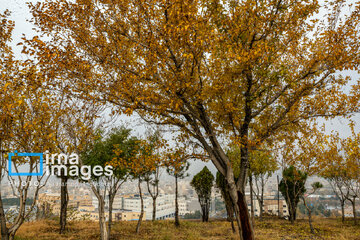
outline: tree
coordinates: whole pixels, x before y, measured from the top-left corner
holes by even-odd
[[[26,73],[7,85],[7,91],[13,94],[20,94],[17,102],[11,102],[7,105],[1,107],[12,111],[5,111],[6,122],[1,124],[5,134],[0,137],[0,185],[6,175],[11,186],[13,193],[19,200],[20,204],[12,222],[9,222],[5,214],[0,193],[0,213],[1,239],[6,240],[14,240],[17,231],[21,226],[31,215],[35,207],[39,191],[44,187],[49,177],[44,174],[40,175],[41,171],[40,164],[41,159],[35,156],[21,157],[17,153],[42,153],[46,150],[50,149],[55,149],[55,142],[52,136],[55,130],[57,114],[52,115],[51,111],[56,110],[57,106],[51,104],[52,99],[51,97],[27,84],[27,74],[38,74],[28,70],[20,70]],[[11,174],[8,160],[10,154],[14,154],[11,158]],[[27,173],[36,175],[21,176],[25,168]],[[18,87],[23,84],[29,86],[28,90]],[[27,204],[26,198],[34,199],[31,204]],[[18,89],[12,91],[13,87]],[[10,99],[2,99],[6,101]]]
[[[358,225],[358,222],[356,210],[356,199],[358,199],[360,195],[360,184],[359,180],[357,180],[351,179],[351,180],[346,182],[346,188],[349,189],[349,193],[350,194],[346,195],[348,201],[350,201],[352,206],[353,212],[354,225]]]
[[[301,171],[296,169],[293,165],[289,167],[284,169],[283,172],[283,177],[281,181],[280,182],[279,187],[280,191],[284,197],[288,207],[290,216],[289,219],[293,224],[296,219],[296,212],[297,206],[304,193],[306,192],[305,185],[306,180],[307,178],[307,174]]]
[[[133,150],[133,156],[128,159],[120,158],[115,156],[110,164],[116,168],[123,168],[128,170],[131,177],[138,181],[138,186],[139,194],[141,205],[141,210],[139,218],[136,229],[136,233],[140,232],[141,223],[144,215],[144,206],[143,195],[142,191],[141,184],[149,173],[155,171],[159,160],[158,156],[153,154],[154,149],[151,140],[151,136],[150,138],[137,140],[136,146]],[[121,150],[119,153],[116,149],[114,154],[118,155],[121,154]]]
[[[189,165],[188,159],[192,157],[192,155],[188,155],[186,151],[187,144],[182,147],[177,146],[179,147],[168,152],[167,157],[164,164],[169,175],[174,176],[175,180],[175,226],[178,227],[180,226],[179,214],[178,193],[178,179],[182,179],[188,176],[188,174],[186,173],[189,168],[190,164]]]
[[[187,213],[184,215],[184,219],[201,219],[202,214],[201,213],[199,210],[197,210],[193,213]]]
[[[153,133],[152,133],[148,136],[148,140],[151,148],[151,153],[154,157],[154,161],[153,164],[155,165],[155,169],[151,170],[150,170],[144,175],[144,179],[147,185],[148,192],[150,195],[153,201],[153,206],[152,221],[156,221],[156,215],[157,207],[156,200],[159,194],[159,189],[160,171],[163,164],[163,160],[161,154],[160,156],[161,149],[164,144],[164,141],[161,136],[159,130],[158,130]]]
[[[11,47],[8,45],[11,40],[12,32],[14,27],[14,23],[8,19],[10,14],[7,10],[6,12],[0,14],[0,19],[1,23],[0,28],[0,72],[1,76],[0,95],[0,143],[0,185],[6,174],[7,163],[5,154],[8,150],[10,145],[11,132],[12,128],[12,112],[11,114],[12,105],[20,100],[12,90],[16,90],[15,87],[8,92],[8,87],[13,85],[10,81],[12,76],[16,74],[16,66],[13,61],[13,53]],[[0,212],[1,234],[1,239],[8,240],[12,229],[6,226],[6,218],[4,210],[2,197],[0,192]]]
[[[310,230],[312,234],[316,234],[315,233],[312,223],[312,213],[311,208],[307,205],[306,201],[306,197],[304,196],[302,196],[302,199],[305,207],[306,207],[308,214],[308,218],[309,222]],[[312,191],[306,196],[309,196],[313,194],[319,189],[323,187],[323,185],[319,182],[315,182],[311,185],[312,187]]]
[[[327,148],[325,153],[324,151],[324,156],[323,161],[320,162],[320,166],[323,170],[319,174],[326,179],[329,183],[340,202],[341,210],[342,222],[345,223],[345,204],[349,194],[349,190],[346,183],[347,179],[348,179],[343,156],[341,153],[340,137],[336,134],[332,134],[327,142]]]
[[[9,45],[14,27],[14,22],[9,20],[10,14],[8,10],[0,14],[0,131],[0,184],[6,176],[14,194],[20,202],[17,211],[12,215],[12,219],[8,219],[5,213],[1,193],[0,194],[0,217],[1,239],[6,240],[11,240],[15,238],[16,233],[23,223],[27,219],[31,216],[35,207],[38,194],[48,180],[48,176],[41,174],[40,156],[21,156],[20,153],[42,153],[46,150],[52,150],[56,148],[56,143],[54,136],[61,111],[58,111],[61,100],[58,96],[42,90],[37,83],[43,80],[42,74],[38,70],[35,64],[31,60],[25,61],[15,59],[12,49]],[[29,198],[33,198],[32,204],[25,200]],[[30,175],[20,175],[25,172],[30,173]],[[11,164],[7,159],[11,158]],[[34,182],[38,184],[31,184]]]
[[[71,98],[70,94],[63,89],[55,89],[50,86],[43,86],[44,91],[48,88],[52,89],[53,94],[57,94],[62,97],[61,107],[58,111],[62,112],[59,118],[59,121],[56,130],[55,138],[57,143],[57,150],[62,153],[76,153],[79,155],[90,145],[94,138],[96,133],[96,125],[98,122],[100,126],[104,122],[98,120],[99,114],[103,111],[103,107],[88,101],[83,101]],[[67,184],[69,179],[74,179],[77,177],[70,177],[68,172],[62,169],[60,172],[56,173],[61,180],[60,199],[60,234],[64,234],[65,232],[67,220],[67,211],[69,199],[68,192],[68,188]],[[63,161],[62,165],[66,165]]]
[[[296,219],[296,207],[299,201],[303,196],[306,191],[305,184],[308,177],[319,174],[322,170],[321,165],[322,159],[324,158],[325,142],[327,141],[327,137],[324,133],[324,128],[319,128],[316,123],[313,126],[303,129],[292,137],[286,140],[282,154],[283,166],[291,166],[283,170],[283,180],[279,183],[279,188],[287,203],[289,210],[290,216],[289,220],[293,223]],[[314,185],[315,187],[319,187],[321,185]]]
[[[351,202],[353,208],[354,224],[357,225],[356,206],[356,198],[358,198],[360,194],[360,176],[359,178],[360,163],[359,159],[360,153],[359,142],[360,144],[360,134],[356,134],[354,130],[354,126],[351,122],[350,127],[352,135],[344,139],[340,138],[338,133],[335,132],[330,135],[325,145],[325,150],[322,158],[320,162],[321,176],[327,179],[338,198],[339,199],[342,211],[342,221],[344,222],[345,218],[344,213],[344,208],[346,201]]]
[[[100,136],[92,145],[88,147],[82,155],[82,164],[93,166],[102,166],[107,172],[106,167],[112,163],[114,158],[120,158],[124,161],[129,161],[135,156],[137,147],[137,139],[131,136],[131,130],[127,129],[124,126],[119,128],[114,128],[105,138]],[[94,193],[98,200],[99,221],[102,240],[106,240],[110,239],[112,220],[112,210],[114,199],[121,185],[127,180],[128,170],[118,166],[112,170],[113,173],[109,175],[103,174],[99,176],[93,176],[92,180],[90,180],[90,185]],[[109,213],[108,226],[106,226],[105,211],[105,201],[108,197],[108,205]],[[96,184],[92,183],[96,181]]]
[[[55,84],[65,81],[75,96],[113,104],[121,112],[130,114],[134,111],[149,122],[177,127],[187,137],[196,139],[203,147],[218,170],[226,177],[234,205],[240,235],[242,239],[253,240],[254,236],[246,205],[245,192],[249,163],[249,150],[254,144],[261,143],[277,134],[296,131],[307,126],[309,120],[319,117],[330,118],[359,110],[356,87],[347,95],[342,90],[350,79],[336,74],[343,70],[355,69],[359,63],[359,47],[358,35],[359,3],[355,4],[343,15],[343,11],[350,3],[332,0],[324,6],[318,1],[205,1],[201,0],[187,1],[148,0],[104,1],[91,0],[83,1],[56,0],[49,2],[29,4],[33,16],[32,21],[39,31],[39,35],[26,41],[24,52],[34,54],[41,64],[45,76],[56,76]],[[234,170],[224,150],[229,143],[222,138],[230,139],[240,147],[241,152],[239,177],[234,178]],[[323,7],[327,10],[324,17],[318,13]]]
[[[346,161],[346,167],[347,181],[345,181],[346,189],[348,189],[349,193],[347,196],[347,200],[351,202],[353,210],[354,225],[358,224],[356,209],[356,199],[360,198],[360,140],[360,133],[356,134],[353,123],[350,123],[350,128],[352,132],[352,135],[342,141],[342,144]]]
[[[257,199],[260,207],[260,211],[259,215],[261,221],[262,219],[263,213],[264,191],[265,186],[267,181],[278,168],[277,163],[268,150],[263,149],[259,150],[250,152],[250,163],[249,176],[251,183],[250,187]],[[252,183],[253,177],[255,181],[255,189],[253,188]]]
[[[211,192],[213,185],[214,177],[207,167],[205,166],[199,173],[194,176],[190,184],[195,190],[198,196],[198,197],[202,212],[202,221],[204,222],[208,222],[209,218],[209,214],[211,199]]]
[[[234,219],[234,208],[233,203],[231,199],[231,197],[229,193],[228,185],[227,185],[225,177],[219,172],[217,172],[216,177],[216,185],[220,190],[222,197],[224,200],[225,205],[227,213],[227,219],[230,223],[231,222],[232,231],[235,232]]]
[[[159,194],[159,190],[160,172],[160,164],[157,164],[154,171],[151,172],[146,174],[144,179],[146,183],[148,192],[150,195],[152,199],[153,206],[152,213],[152,221],[154,221],[156,220],[156,216],[157,206],[156,200]]]
[[[99,112],[98,105],[81,100],[72,98],[66,88],[62,85],[55,86],[46,81],[39,69],[36,61],[24,61],[16,60],[11,49],[7,44],[11,39],[11,33],[14,26],[14,22],[7,20],[10,12],[5,12],[5,15],[1,14],[2,22],[0,28],[1,48],[0,52],[1,56],[1,78],[3,88],[1,90],[2,106],[0,119],[4,124],[0,127],[2,135],[10,138],[2,142],[6,147],[7,153],[12,148],[26,152],[40,152],[47,151],[67,153],[75,151],[79,152],[86,142],[90,140],[94,122]],[[62,171],[56,174],[61,178],[61,188],[60,233],[64,233],[66,225],[66,214],[68,202],[67,183],[69,177]],[[4,167],[6,157],[1,163],[0,173],[5,174]],[[0,154],[4,154],[5,150],[1,147],[2,150]],[[25,183],[24,179],[17,179],[21,181]],[[40,162],[35,160],[34,165]],[[22,161],[20,165],[25,164]],[[30,178],[25,181],[32,180]]]

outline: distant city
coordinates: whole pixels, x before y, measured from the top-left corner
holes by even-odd
[[[70,181],[68,186],[69,190],[69,207],[72,211],[69,219],[79,219],[98,220],[98,200],[87,184]],[[112,219],[116,221],[133,221],[139,219],[141,208],[140,198],[137,189],[137,182],[129,182],[123,184],[116,196],[113,205]],[[174,218],[175,212],[175,193],[174,184],[168,176],[165,180],[159,182],[159,195],[156,201],[156,219],[161,220]],[[314,177],[306,184],[309,185],[314,181],[320,181],[325,185],[318,193],[308,197],[311,203],[318,205],[325,215],[341,216],[341,209],[338,200],[331,187],[324,179]],[[41,214],[58,216],[60,213],[60,186],[57,186],[58,182],[54,179],[44,187],[39,194],[35,210]],[[278,215],[285,218],[289,216],[287,205],[282,195],[278,193],[276,176],[271,176],[268,181],[264,193],[263,213],[270,215]],[[184,218],[196,218],[196,213],[200,214],[201,210],[197,195],[194,190],[190,185],[190,179],[185,179],[178,182],[179,200],[179,215]],[[215,218],[226,218],[226,209],[220,191],[215,186],[212,192],[210,213],[210,217]],[[16,211],[17,205],[6,205],[6,199],[13,199],[18,198],[12,193],[12,188],[10,184],[2,184],[1,191],[5,204],[5,211]],[[144,183],[144,219],[148,220],[152,219],[153,206],[151,196],[147,193],[147,189]],[[254,215],[259,217],[260,207],[258,202],[254,196],[253,201]],[[345,208],[345,216],[352,217],[352,209],[350,205]],[[247,185],[246,192],[249,212],[250,210],[250,189]],[[108,199],[105,200],[105,208],[108,209]],[[33,191],[30,187],[30,195]],[[109,217],[107,211],[106,218]]]

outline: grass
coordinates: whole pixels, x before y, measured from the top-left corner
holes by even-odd
[[[208,239],[220,240],[227,239],[239,239],[237,235],[232,233],[230,223],[223,221],[212,220],[208,223],[204,223],[197,221],[183,220],[179,228],[174,227],[173,221],[158,221],[154,222],[148,221],[143,221],[140,234],[135,234],[136,222],[118,222],[114,224],[112,234],[112,239],[116,240],[125,239],[139,239],[174,240],[187,239],[187,240]],[[279,239],[280,240],[323,239],[346,240],[360,240],[360,226],[354,226],[350,220],[343,223],[338,219],[314,219],[314,226],[316,230],[316,234],[310,234],[307,220],[297,220],[296,225],[291,225],[288,221],[275,218],[269,218],[262,221],[256,221],[255,226],[255,236],[257,240]],[[62,235],[58,235],[58,223],[50,220],[45,220],[41,221],[24,223],[17,233],[17,240],[66,240],[97,240],[100,239],[98,222],[85,221],[69,222],[66,234]]]

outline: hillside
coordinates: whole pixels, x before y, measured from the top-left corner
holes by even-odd
[[[135,232],[136,222],[121,222],[115,223],[112,233],[113,239],[160,239],[164,240],[171,239],[186,239],[190,240],[201,239],[238,239],[238,235],[231,233],[231,228],[229,223],[225,221],[212,221],[208,223],[204,223],[197,221],[183,220],[179,229],[175,228],[172,221],[143,222],[141,233],[137,235]],[[325,239],[348,240],[356,240],[360,239],[360,226],[355,227],[350,220],[343,225],[339,219],[315,219],[314,223],[317,233],[316,235],[310,235],[307,220],[300,220],[293,226],[288,222],[284,220],[274,219],[267,219],[262,222],[257,221],[255,230],[256,240],[281,239],[281,240],[294,239],[298,240],[303,239]],[[45,220],[33,223],[25,223],[20,229],[17,235],[17,240],[54,240],[52,239],[63,240],[67,239],[74,240],[79,240],[83,239],[90,240],[99,240],[98,222],[81,221],[69,223],[68,233],[60,237],[57,233],[58,229],[57,222]]]

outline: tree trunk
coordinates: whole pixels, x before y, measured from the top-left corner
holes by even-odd
[[[158,175],[155,175],[155,178],[154,183],[151,184],[153,188],[153,192],[150,188],[150,179],[148,179],[146,180],[147,186],[148,191],[150,195],[152,198],[153,207],[152,216],[152,221],[155,221],[156,219],[156,200],[159,192],[158,185]]]
[[[264,187],[265,185],[264,180],[264,176],[261,176],[261,187],[260,200],[259,204],[260,202],[260,219],[262,222],[263,218],[263,210],[264,194]]]
[[[208,222],[209,222],[209,218],[210,204],[210,200],[206,200],[206,208],[205,221]]]
[[[0,190],[0,221],[1,239],[4,240],[9,240],[9,234],[8,229],[6,225],[6,218],[3,204],[2,199],[1,188]],[[2,180],[3,166],[2,164],[4,160],[2,153],[3,154],[2,144],[2,140],[0,138],[0,188],[2,184]]]
[[[261,198],[259,201],[260,212],[259,215],[261,222],[263,219],[263,201]]]
[[[254,228],[254,213],[253,198],[253,190],[252,175],[249,176],[250,193],[250,198],[251,204],[250,202],[251,210],[251,219],[252,225]]]
[[[312,216],[311,209],[307,206],[305,198],[303,196],[303,202],[305,207],[306,207],[308,214],[308,219],[309,223],[310,231],[312,234],[316,234],[315,233],[312,223]]]
[[[293,223],[294,225],[295,219],[295,211],[293,205],[292,207],[292,203],[289,207],[290,208],[289,211],[290,216],[289,219],[292,225]]]
[[[311,211],[312,210],[308,209],[308,218],[309,222],[310,230],[312,234],[316,234],[315,233],[312,223],[312,218]]]
[[[346,222],[345,221],[345,214],[344,210],[345,206],[345,200],[341,200],[341,205],[342,219],[342,223]]]
[[[67,182],[68,180],[66,176],[62,176],[61,179],[61,200],[60,219],[60,234],[64,234],[65,233],[67,217],[67,211],[69,197],[68,199],[68,193]]]
[[[101,236],[101,240],[108,240],[109,238],[109,236],[106,224],[105,213],[105,198],[104,200],[102,196],[101,198],[98,199],[98,203],[99,219],[100,230]]]
[[[227,213],[227,219],[231,224],[232,230],[234,234],[236,232],[234,224],[234,208],[232,203],[231,201],[231,206],[229,202],[230,201],[225,201],[225,205]]]
[[[242,192],[238,190],[237,193],[238,198],[237,201],[238,214],[239,216],[238,217],[240,221],[241,227],[241,229],[239,225],[239,230],[241,234],[242,231],[242,239],[245,240],[253,240],[254,238],[253,229],[251,223],[246,201],[245,196]]]
[[[244,192],[245,192],[246,177],[243,178],[243,182],[238,182],[239,184],[234,183],[234,176],[231,171],[226,177],[226,180],[228,184],[230,196],[233,203],[234,210],[239,232],[240,240],[254,240],[254,234],[248,210]],[[242,174],[246,176],[246,173],[242,173]],[[247,171],[246,168],[242,171]],[[240,177],[238,180],[239,181]]]
[[[180,226],[179,218],[179,214],[178,197],[178,178],[176,174],[175,175],[175,226],[178,227]]]
[[[111,234],[112,220],[112,215],[113,205],[115,194],[113,193],[109,193],[109,212],[108,227],[109,239]]]
[[[153,208],[152,217],[152,221],[155,221],[156,219],[156,197],[151,198],[153,199]]]
[[[13,234],[9,234],[9,240],[14,240],[15,238],[15,233]]]
[[[2,233],[1,236],[1,240],[10,240],[10,238],[8,234],[6,233]]]
[[[353,211],[354,225],[357,225],[358,224],[356,212],[356,197],[353,197],[353,201],[351,201],[352,205]]]
[[[201,205],[202,215],[202,222],[205,222],[206,217],[205,214],[206,216],[206,212],[205,205],[204,204]]]
[[[250,120],[251,112],[250,101],[251,81],[248,81],[248,87],[246,92],[245,111],[245,116],[244,123],[241,128],[241,139],[244,140],[240,149],[241,162],[240,163],[240,173],[235,186],[229,186],[232,190],[232,191],[236,189],[236,198],[232,197],[237,200],[233,205],[237,205],[238,212],[236,210],[237,218],[237,222],[241,224],[241,228],[239,225],[239,233],[240,237],[244,240],[254,240],[254,234],[247,206],[245,195],[245,189],[247,177],[247,171],[249,167],[248,143],[249,129]],[[234,179],[232,181],[234,185]]]
[[[9,240],[9,235],[8,230],[6,224],[6,219],[4,209],[2,202],[2,198],[1,193],[0,191],[0,216],[1,232],[1,240]]]
[[[236,231],[235,227],[234,222],[235,221],[231,220],[231,225],[233,233],[237,232]]]
[[[19,214],[14,224],[9,228],[6,225],[6,218],[2,202],[1,193],[0,195],[0,214],[1,234],[1,240],[13,240],[17,231],[23,222],[24,220],[24,216]],[[25,201],[20,195],[20,206],[19,211],[25,211]]]
[[[235,218],[237,223],[240,239],[240,240],[244,240],[243,233],[242,229],[240,216],[239,212],[240,212],[238,205],[236,204],[234,207],[235,214]]]
[[[144,212],[144,206],[142,193],[141,186],[141,182],[140,177],[138,181],[138,186],[140,198],[141,204],[141,211],[139,219],[137,225],[136,229],[136,233],[139,233],[141,224],[143,218]]]
[[[36,207],[36,215],[35,218],[37,222],[40,218],[40,208],[38,207]]]
[[[286,200],[286,203],[288,207],[289,217],[289,221],[292,223],[290,224],[294,224],[295,218],[295,211],[292,202],[290,200]]]
[[[281,217],[280,213],[281,215],[280,210],[280,197],[279,182],[279,177],[277,174],[277,190],[278,188],[277,197],[278,211],[278,218],[279,218]]]
[[[2,196],[1,191],[0,189],[0,220],[1,236],[1,240],[9,240],[9,233],[8,229],[6,225],[6,218],[3,204],[2,200]],[[0,166],[0,187],[1,185],[1,178],[2,168],[0,164]],[[1,141],[0,143],[0,148],[1,146]],[[2,154],[1,152],[0,154]]]

